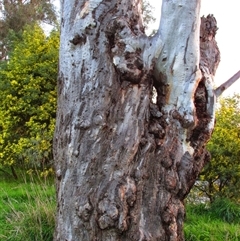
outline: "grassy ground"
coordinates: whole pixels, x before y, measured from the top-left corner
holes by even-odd
[[[55,200],[55,196],[54,185],[41,182],[24,182],[8,181],[0,180],[0,241],[51,241],[53,232],[54,224]]]
[[[0,241],[52,241],[52,237],[54,226],[55,198],[54,186],[52,182],[47,184],[43,182],[35,181],[34,182],[28,181],[19,182],[2,180],[0,178]],[[210,207],[207,207],[203,205],[187,205],[187,216],[185,224],[185,233],[186,241],[240,241],[240,207],[223,200]]]
[[[240,241],[240,207],[226,200],[218,200],[212,206],[208,207],[204,205],[187,205],[187,211],[186,209],[187,216],[185,222],[185,237],[186,241]]]

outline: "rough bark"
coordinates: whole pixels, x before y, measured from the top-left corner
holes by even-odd
[[[183,201],[189,192],[205,162],[209,160],[209,155],[205,148],[206,143],[210,137],[214,126],[214,106],[215,100],[212,85],[213,78],[219,59],[219,53],[214,38],[217,24],[212,16],[201,20],[209,22],[201,30],[201,52],[200,48],[200,35],[199,0],[191,0],[175,1],[163,0],[161,23],[157,34],[150,39],[145,35],[141,17],[141,0],[94,0],[84,1],[62,0],[61,42],[58,87],[58,108],[56,128],[54,140],[54,153],[56,173],[58,210],[54,241],[109,241],[138,240],[144,241],[183,240],[183,224],[185,213]],[[152,103],[152,90],[154,86],[157,91],[157,104]]]

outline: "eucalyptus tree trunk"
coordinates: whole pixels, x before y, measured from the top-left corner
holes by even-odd
[[[206,143],[211,136],[214,125],[214,107],[215,99],[212,84],[214,74],[219,61],[219,53],[214,37],[217,29],[215,19],[211,16],[202,19],[201,32],[200,37],[200,20],[199,16],[200,0],[163,0],[160,26],[156,35],[150,38],[145,35],[142,21],[140,0],[62,0],[61,38],[58,89],[58,107],[56,128],[54,140],[54,152],[57,186],[57,198],[58,206],[54,241],[146,241],[183,240],[183,224],[185,213],[183,201],[190,190],[203,166],[209,159],[209,155],[205,148]],[[157,93],[156,104],[152,100],[153,86]]]

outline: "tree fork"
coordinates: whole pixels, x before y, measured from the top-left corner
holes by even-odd
[[[145,35],[141,15],[141,0],[110,0],[73,1],[62,0],[61,40],[58,87],[58,106],[54,145],[58,207],[54,240],[108,241],[139,240],[165,240],[178,241],[183,240],[183,224],[185,213],[183,201],[190,190],[203,166],[210,158],[205,146],[211,135],[214,125],[214,109],[215,99],[212,82],[219,59],[219,53],[215,40],[216,23],[213,17],[205,19],[210,24],[205,24],[206,28],[202,28],[200,36],[199,0],[182,0],[181,4],[176,1],[163,0],[160,28],[155,36],[150,38]],[[157,103],[152,103],[152,90],[154,86],[157,91]]]

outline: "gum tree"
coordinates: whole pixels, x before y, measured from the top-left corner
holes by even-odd
[[[74,0],[62,0],[61,35],[58,87],[58,103],[57,120],[54,141],[54,152],[57,186],[57,220],[54,240],[108,241],[139,240],[183,240],[183,224],[185,212],[183,201],[190,190],[203,166],[210,158],[205,146],[211,135],[214,125],[214,113],[215,97],[213,87],[213,77],[220,59],[214,36],[217,29],[216,22],[213,16],[199,19],[200,0],[163,0],[160,26],[154,37],[147,37],[144,33],[140,0]],[[152,98],[153,86],[157,92],[157,102],[153,103]]]

